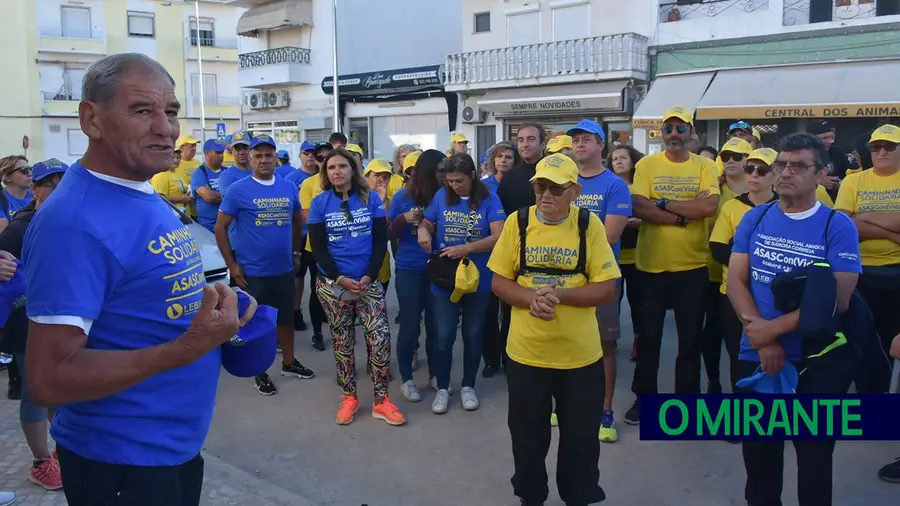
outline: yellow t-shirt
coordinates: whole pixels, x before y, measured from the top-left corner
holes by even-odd
[[[732,199],[721,206],[714,226],[709,241],[728,245],[734,237],[737,228],[741,220],[746,213],[752,209],[748,204],[738,199]],[[726,294],[727,276],[728,269],[727,265],[722,265],[722,278],[720,288],[720,294]]]
[[[161,195],[167,197],[175,197],[185,195],[188,187],[181,178],[174,170],[158,173],[151,178],[151,184],[156,192]],[[183,204],[173,204],[184,212],[187,207]]]
[[[405,183],[403,177],[397,174],[392,174],[388,185],[387,192],[387,196],[389,200],[401,189],[402,189]]]
[[[733,192],[727,184],[723,184],[720,188],[721,193],[716,215],[706,220],[709,233],[711,234],[721,210],[725,203],[737,197],[737,194]],[[709,280],[713,283],[719,283],[723,282],[724,276],[724,270],[723,265],[714,260],[711,254],[708,257],[707,265],[709,273]]]
[[[321,181],[320,176],[317,174],[305,179],[302,183],[299,192],[299,196],[301,207],[301,209],[308,211],[311,207],[311,203],[314,198],[323,192],[321,185]],[[312,252],[311,243],[307,237],[306,250]]]
[[[194,171],[201,166],[201,162],[193,159],[189,160],[182,160],[176,169],[176,173],[180,176],[185,185],[190,186],[191,182],[191,178]],[[195,205],[191,202],[186,209],[188,214],[193,217],[196,217],[196,212]]]
[[[222,168],[226,168],[230,167],[234,165],[234,158],[232,154],[228,151],[227,150],[223,152],[223,159]]]
[[[529,366],[556,369],[573,369],[587,366],[601,359],[603,355],[595,308],[557,305],[555,320],[547,321],[532,317],[526,308],[512,307],[507,350],[509,357],[515,361]],[[531,206],[528,230],[528,249],[529,267],[543,267],[573,269],[577,265],[579,247],[578,208],[572,207],[567,221],[556,225],[544,225],[535,216],[535,206]],[[521,287],[538,288],[555,282],[562,288],[571,289],[622,277],[613,253],[606,239],[605,229],[600,219],[592,213],[587,233],[586,269],[589,280],[580,274],[572,274],[559,277],[539,274],[520,276],[516,281]],[[515,280],[519,264],[519,251],[520,245],[517,212],[508,217],[487,265],[496,275]]]
[[[824,204],[830,208],[834,208],[834,202],[828,192],[826,188],[822,185],[818,185],[816,191],[816,199]]]
[[[705,220],[692,222],[686,227],[675,225],[660,225],[644,221],[640,227],[636,255],[636,265],[639,270],[652,273],[685,271],[705,267],[709,254],[708,245],[709,231]],[[637,163],[632,193],[654,201],[663,198],[673,201],[691,201],[702,191],[706,190],[712,195],[720,195],[717,173],[714,161],[692,154],[689,160],[683,163],[673,163],[662,153],[644,157]]]
[[[900,213],[900,172],[887,176],[880,176],[873,170],[867,170],[846,177],[840,187],[835,208],[855,213],[881,212],[886,213]],[[860,242],[861,263],[865,266],[879,266],[900,264],[900,245],[889,240],[883,239],[865,239]]]

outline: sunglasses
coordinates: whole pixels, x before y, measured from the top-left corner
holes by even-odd
[[[752,175],[755,171],[761,177],[765,176],[772,172],[772,168],[764,166],[760,166],[746,165],[744,168],[745,173],[748,175]]]
[[[729,152],[721,152],[720,156],[723,162],[730,162],[728,161],[740,162],[745,155],[739,153]]]
[[[343,200],[340,205],[340,208],[344,213],[345,220],[349,223],[353,223],[354,218],[350,209],[349,201]]]
[[[677,133],[682,135],[687,133],[689,129],[688,125],[681,124],[677,125],[670,125],[668,124],[663,126],[663,132],[666,134],[671,134],[677,130]]]
[[[894,152],[898,149],[898,144],[894,143],[886,142],[877,142],[869,145],[870,152],[873,154],[883,150],[886,152]]]
[[[552,196],[558,197],[563,195],[565,191],[573,186],[573,184],[562,186],[554,184],[550,184],[538,182],[533,183],[533,188],[536,196],[542,195],[544,193],[549,191]]]

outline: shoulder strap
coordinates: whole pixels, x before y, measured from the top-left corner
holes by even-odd
[[[774,201],[766,205],[765,209],[761,212],[751,232],[751,236],[756,231],[767,212],[778,202]]]
[[[587,251],[587,232],[589,227],[591,212],[588,208],[579,208],[578,220],[579,238],[579,254],[575,270],[579,273],[587,277],[586,267]]]
[[[829,243],[828,238],[828,234],[833,217],[835,216],[836,210],[832,208],[829,213],[829,215],[826,222],[823,241],[824,245],[824,250],[825,262],[828,262]]]
[[[526,245],[527,229],[530,217],[530,207],[522,207],[517,212],[517,221],[520,241],[519,254],[519,266],[517,272],[517,278],[526,269]]]

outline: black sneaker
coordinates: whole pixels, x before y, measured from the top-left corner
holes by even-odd
[[[259,375],[254,378],[254,383],[255,387],[259,393],[265,396],[271,396],[277,393],[277,390],[274,384],[266,373],[262,373],[264,374]]]
[[[21,400],[22,396],[22,385],[21,381],[10,381],[8,387],[8,392],[7,396],[9,400]]]
[[[492,377],[498,372],[498,368],[491,366],[487,365],[483,368],[482,375],[483,377],[488,378]]]
[[[314,334],[312,337],[312,348],[317,351],[325,351],[324,339],[322,334]]]
[[[900,483],[900,458],[897,458],[893,463],[883,466],[878,472],[878,478],[884,481],[892,483]]]
[[[640,400],[636,400],[630,409],[625,413],[624,418],[625,423],[631,425],[638,425],[640,422],[641,411],[641,407]]]
[[[302,379],[309,379],[315,376],[314,372],[301,364],[295,358],[290,366],[284,366],[282,363],[282,370],[281,372],[282,376],[295,376]]]
[[[297,331],[307,331],[307,326],[303,318],[302,310],[294,310],[294,329]]]

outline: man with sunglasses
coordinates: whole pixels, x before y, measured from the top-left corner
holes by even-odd
[[[31,190],[32,174],[31,167],[26,162],[22,162],[11,165],[2,173],[2,180],[5,187],[3,193],[8,203],[8,219],[11,220],[15,212],[23,208],[32,201],[33,195]]]
[[[321,327],[326,320],[326,315],[322,307],[315,289],[315,275],[311,274],[310,279],[309,310],[313,329],[312,346],[315,351],[325,351],[324,339]],[[322,193],[322,179],[318,176],[305,178],[301,184],[299,193],[303,222],[307,222],[313,198]],[[311,156],[305,155],[303,161],[304,171],[316,167],[316,174],[324,170],[323,164],[327,155],[334,147],[331,143],[322,141],[315,144],[311,150]],[[314,267],[316,263],[308,236],[305,231],[301,259],[302,263],[309,266],[310,271],[315,272]],[[332,137],[341,140],[333,134]],[[304,152],[309,153],[310,149]]]
[[[772,287],[775,276],[815,264],[828,264],[836,281],[835,307],[838,313],[847,310],[861,270],[858,233],[850,218],[827,208],[815,196],[818,179],[827,168],[827,152],[822,142],[808,132],[787,135],[779,144],[779,153],[773,165],[778,202],[756,206],[744,216],[737,228],[729,261],[727,293],[736,314],[744,324],[737,364],[737,378],[747,378],[760,370],[769,375],[778,375],[788,361],[801,373],[795,390],[799,394],[845,394],[857,369],[852,346],[837,346],[815,358],[816,367],[805,367],[810,361],[804,355],[804,334],[798,332],[800,312],[783,313],[778,308]],[[781,504],[784,464],[784,442],[772,440],[744,440],[742,450],[746,473],[745,499],[750,506]],[[797,456],[798,506],[828,506],[832,504],[832,461],[835,441],[795,440],[793,446]]]
[[[675,393],[700,393],[702,335],[709,278],[707,264],[709,255],[707,219],[716,215],[719,198],[718,172],[713,161],[690,152],[687,145],[693,133],[693,113],[683,107],[675,106],[666,113],[663,120],[662,135],[667,150],[643,158],[637,163],[632,191],[634,214],[642,220],[636,251],[636,268],[644,275],[646,298],[643,327],[638,334],[638,353],[632,387],[638,398],[625,415],[625,422],[634,425],[640,423],[641,405],[639,395],[658,393],[659,358],[666,312],[671,305],[674,309],[677,326],[678,350],[675,371]]]

